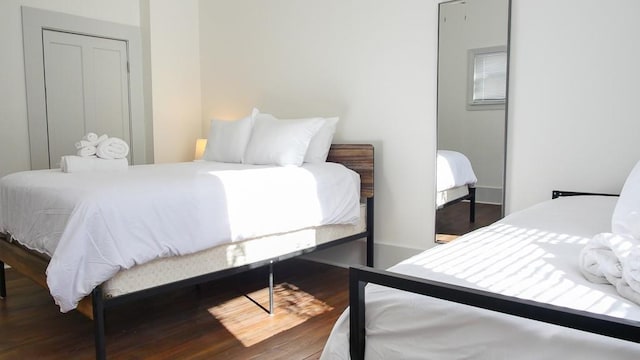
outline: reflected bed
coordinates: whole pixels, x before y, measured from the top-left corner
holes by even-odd
[[[474,223],[475,219],[476,185],[477,179],[469,159],[463,154],[459,152],[447,150],[438,150],[436,162],[436,209],[440,209],[454,204],[464,200],[469,200],[469,221]]]

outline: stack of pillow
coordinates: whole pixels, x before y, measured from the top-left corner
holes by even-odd
[[[272,115],[260,112],[254,108],[252,112],[248,117],[233,121],[212,119],[206,148],[202,160],[235,163],[260,165],[300,166],[304,163],[318,163],[326,161],[338,121],[338,117],[326,118],[317,117],[294,119],[278,119]]]
[[[632,292],[631,296],[622,295],[635,301],[640,304],[640,161],[635,166],[626,180],[615,208],[612,217],[612,233],[625,238],[627,248],[623,255],[619,258],[622,271],[622,277],[626,292]]]
[[[627,234],[640,241],[640,162],[638,162],[632,170],[626,180],[615,208],[612,218],[612,233]]]

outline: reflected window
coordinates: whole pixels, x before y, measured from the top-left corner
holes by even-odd
[[[507,56],[506,47],[501,46],[499,47],[494,47],[469,50],[468,97],[468,110],[474,110],[503,109],[506,98],[506,84]]]

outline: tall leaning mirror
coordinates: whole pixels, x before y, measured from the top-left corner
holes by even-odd
[[[436,217],[436,242],[441,243],[450,241],[467,232],[495,221],[502,217],[504,197],[504,179],[509,33],[510,0],[459,0],[439,3],[437,120]]]

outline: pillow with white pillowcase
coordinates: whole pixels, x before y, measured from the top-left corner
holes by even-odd
[[[316,135],[312,138],[306,153],[304,160],[305,163],[321,163],[326,161],[339,119],[338,117],[333,117],[329,118],[325,118],[325,122]]]
[[[316,135],[325,122],[322,118],[313,118],[280,120],[269,114],[259,113],[256,117],[250,139],[245,152],[244,163],[249,164],[262,165],[273,164],[283,166],[293,165],[298,166],[302,165],[308,148],[312,138]]]
[[[612,232],[618,234],[625,234],[630,235],[637,239],[640,239],[640,162],[638,162],[632,170],[625,182],[612,216]]]
[[[233,163],[242,163],[245,150],[249,141],[254,123],[254,118],[258,113],[258,109],[253,109],[251,114],[241,119],[228,121],[215,119],[211,120],[211,124],[206,147],[203,156],[203,160]]]

